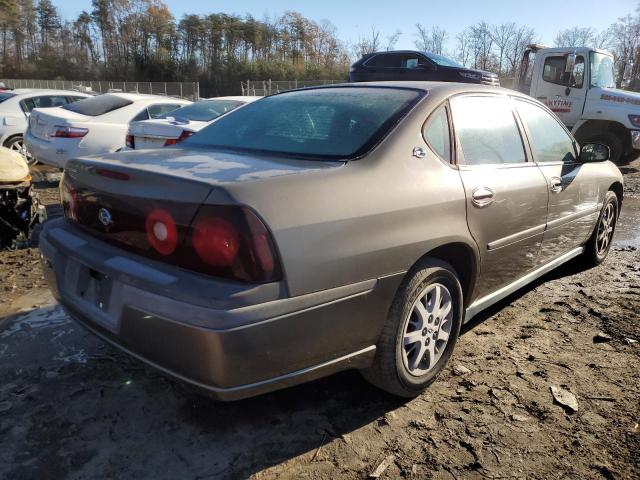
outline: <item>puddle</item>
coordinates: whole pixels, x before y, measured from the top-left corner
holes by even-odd
[[[614,245],[623,246],[632,246],[640,248],[640,198],[626,197],[623,202],[623,206],[620,218],[616,230],[614,240]]]
[[[24,331],[28,332],[44,328],[54,327],[66,324],[71,321],[67,315],[61,307],[57,305],[39,308],[25,314],[17,316],[11,323],[9,328],[0,332],[0,338],[7,338],[19,332]]]

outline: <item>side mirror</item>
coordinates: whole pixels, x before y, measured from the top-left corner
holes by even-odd
[[[595,143],[589,143],[582,145],[579,158],[581,162],[597,162],[606,161],[610,159],[610,149],[607,145]]]
[[[576,60],[576,55],[577,54],[573,53],[571,54],[567,54],[566,58],[565,73],[572,73],[575,66]]]

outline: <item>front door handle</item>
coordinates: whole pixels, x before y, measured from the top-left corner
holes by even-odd
[[[493,203],[494,199],[494,194],[493,190],[487,187],[478,187],[473,190],[472,195],[472,201],[473,205],[479,208],[486,207]]]
[[[560,193],[562,190],[562,182],[561,178],[557,177],[552,177],[549,183],[550,187],[550,191],[553,193]]]

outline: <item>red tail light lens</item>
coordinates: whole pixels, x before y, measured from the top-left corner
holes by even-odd
[[[240,246],[240,240],[238,231],[230,222],[222,218],[213,217],[202,220],[193,226],[193,246],[198,256],[208,264],[214,267],[227,267],[231,266],[237,257]]]
[[[81,138],[87,135],[90,129],[65,126],[54,126],[52,136],[59,138]]]
[[[161,255],[171,255],[176,249],[178,245],[178,237],[176,224],[172,216],[168,211],[161,209],[154,209],[147,215],[145,225],[146,234],[150,245]]]
[[[282,276],[274,244],[270,233],[254,212],[245,207],[202,205],[193,222],[186,243],[187,248],[192,248],[196,255],[189,268],[216,276],[244,282],[263,283],[279,280]]]
[[[135,149],[135,139],[134,135],[128,134],[126,136],[125,143],[128,148]]]
[[[188,132],[190,131],[183,130],[179,137],[174,139],[167,139],[165,142],[164,146],[171,146],[181,142],[193,135],[193,132]]]

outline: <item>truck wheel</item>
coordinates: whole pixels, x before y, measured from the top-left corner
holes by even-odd
[[[418,395],[433,382],[450,358],[459,334],[462,322],[462,290],[458,279],[452,267],[446,263],[435,259],[425,259],[415,267],[399,289],[393,302],[377,346],[376,355],[373,366],[361,372],[366,380],[378,387],[395,395],[410,398]]]
[[[624,147],[622,139],[615,133],[607,131],[600,132],[602,133],[595,134],[583,140],[579,140],[579,144],[592,143],[599,143],[607,145],[610,149],[610,160],[618,165],[624,153]]]
[[[608,191],[604,200],[602,209],[592,235],[585,246],[585,251],[583,255],[583,261],[585,266],[590,267],[596,266],[603,262],[607,256],[612,243],[619,212],[619,205],[617,195],[612,191]]]

